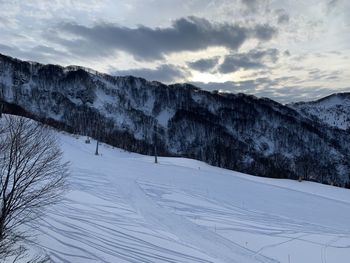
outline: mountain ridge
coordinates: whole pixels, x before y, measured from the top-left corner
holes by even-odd
[[[5,111],[28,116],[67,131],[90,136],[123,149],[146,154],[153,154],[155,127],[157,131],[156,142],[159,154],[169,156],[180,156],[193,158],[204,161],[210,164],[261,176],[291,178],[295,179],[299,177],[320,182],[344,185],[349,179],[349,155],[347,150],[350,145],[348,133],[334,127],[330,127],[301,114],[299,110],[286,106],[267,98],[258,98],[252,95],[222,93],[205,91],[190,84],[176,84],[168,85],[131,76],[122,77],[114,76],[75,66],[64,67],[23,61],[0,55],[0,97],[5,105]],[[312,166],[307,165],[311,160]]]
[[[287,106],[293,108],[306,117],[309,117],[315,120],[330,126],[344,130],[348,130],[350,133],[350,92],[346,92],[342,93],[335,93],[320,99],[314,101],[306,102],[292,103]]]

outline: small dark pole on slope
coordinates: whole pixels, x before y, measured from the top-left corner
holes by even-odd
[[[99,145],[99,141],[97,139],[96,144],[96,148],[95,155],[99,155],[98,150]]]
[[[0,102],[0,118],[2,118],[3,105],[1,99]]]
[[[4,106],[3,102],[1,98],[2,98],[2,92],[0,89],[0,118],[2,118],[2,115]]]
[[[155,123],[154,128],[154,149],[155,163],[158,163],[157,156],[157,127]]]

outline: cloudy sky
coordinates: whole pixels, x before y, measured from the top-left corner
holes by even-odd
[[[0,0],[0,53],[27,60],[65,65],[79,65],[95,69],[102,72],[118,75],[134,75],[167,83],[182,82],[189,82],[208,90],[220,90],[230,92],[242,92],[271,98],[283,103],[302,100],[312,100],[336,92],[350,91],[350,1],[344,0],[102,0],[42,0],[38,1]]]

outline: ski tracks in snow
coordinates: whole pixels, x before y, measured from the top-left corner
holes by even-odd
[[[134,207],[147,221],[152,223],[154,227],[163,228],[163,230],[172,233],[176,235],[184,245],[191,246],[206,252],[211,256],[215,258],[221,262],[239,263],[244,262],[261,262],[265,263],[279,262],[275,260],[261,255],[257,255],[255,252],[241,246],[211,231],[206,228],[196,224],[164,207],[159,205],[147,195],[136,180],[128,180],[122,184],[124,189],[119,189]]]
[[[116,186],[103,174],[89,172],[89,177],[84,169],[75,169],[72,174],[71,185],[72,190],[62,203],[48,210],[47,216],[41,220],[40,226],[33,226],[39,234],[38,246],[46,252],[54,262],[119,262],[144,263],[162,262],[175,263],[179,262],[194,263],[204,263],[217,262],[199,250],[183,245],[177,241],[176,237],[167,232],[156,231],[143,216],[127,203]]]
[[[31,226],[39,233],[37,246],[51,257],[53,262],[65,262],[88,263],[92,262],[171,263],[248,263],[303,262],[322,263],[339,262],[338,258],[349,258],[350,231],[346,226],[349,216],[334,218],[333,215],[341,211],[347,211],[349,202],[345,193],[340,195],[333,189],[312,185],[308,186],[312,193],[322,193],[330,191],[334,198],[328,199],[308,194],[310,190],[296,191],[293,182],[285,181],[277,182],[285,187],[275,186],[265,183],[264,179],[252,177],[245,178],[240,174],[212,167],[189,159],[165,158],[163,165],[154,165],[152,158],[126,152],[101,145],[103,156],[94,156],[94,144],[86,145],[81,140],[65,136],[63,147],[67,160],[72,160],[72,168],[69,182],[71,190],[65,197],[64,201],[49,209],[39,225]],[[325,204],[327,213],[318,213],[321,206]]]

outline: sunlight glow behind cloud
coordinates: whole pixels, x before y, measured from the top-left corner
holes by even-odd
[[[18,1],[0,0],[0,53],[28,60],[66,65],[80,65],[113,74],[134,74],[151,80],[156,79],[165,83],[182,82],[192,82],[207,90],[219,89],[231,92],[244,92],[261,96],[267,96],[282,102],[311,99],[339,91],[350,91],[350,17],[350,2],[343,0],[310,0],[306,1],[278,0],[133,0],[126,1],[122,0],[80,0],[76,1],[68,0]]]

